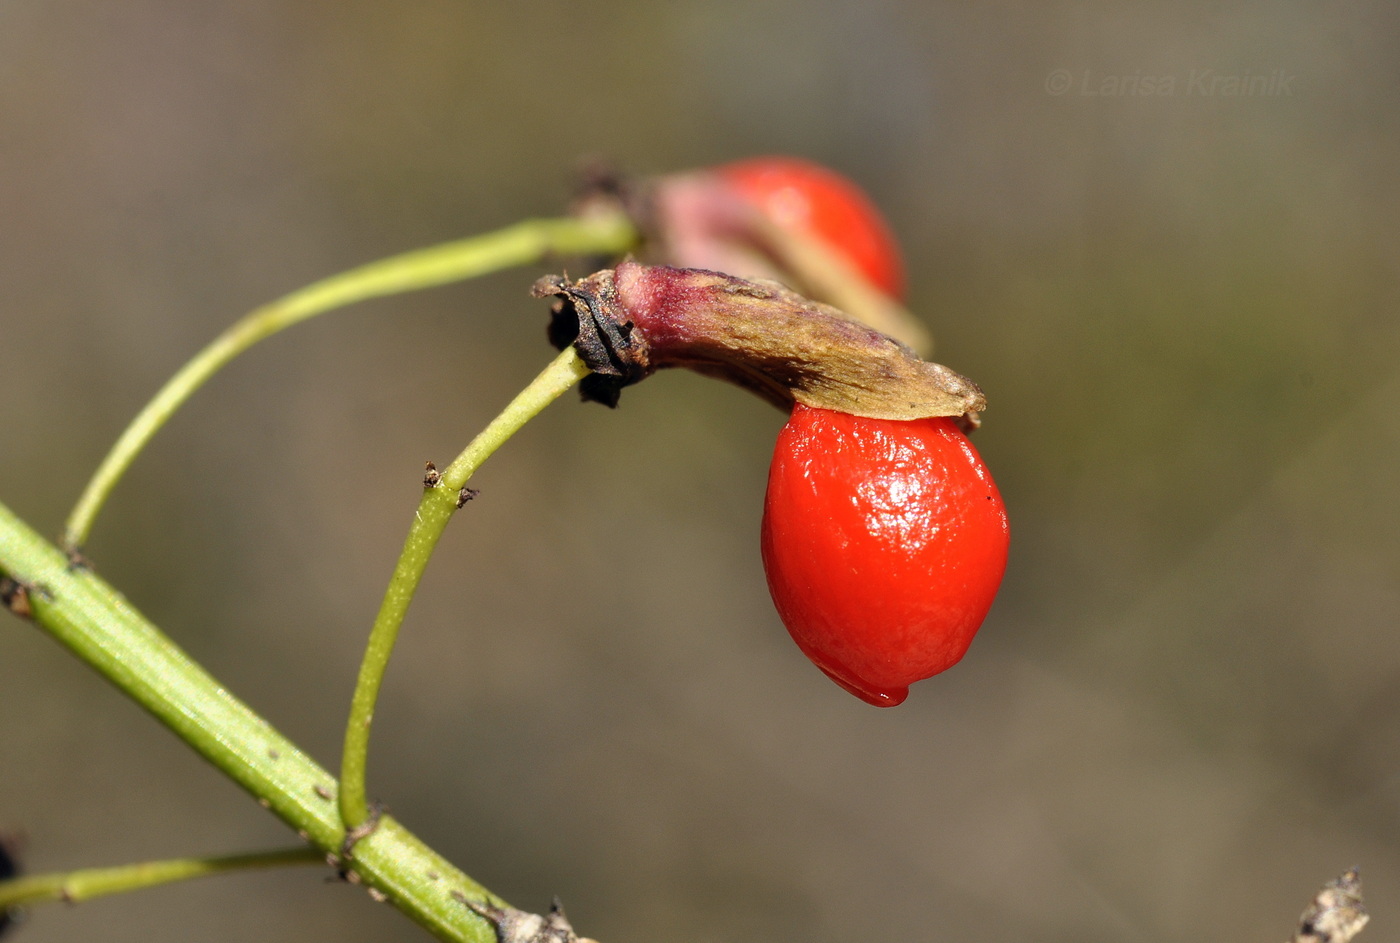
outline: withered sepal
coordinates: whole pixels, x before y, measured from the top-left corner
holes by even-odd
[[[644,265],[629,261],[574,282],[553,276],[539,280],[532,291],[538,297],[556,296],[549,338],[560,349],[572,343],[595,375],[584,380],[584,397],[615,405],[621,388],[665,367],[684,367],[740,384],[786,410],[795,402],[866,417],[905,420],[935,416],[961,416],[986,409],[985,397],[975,383],[944,366],[920,359],[910,348],[851,319],[834,308],[808,300],[776,282],[750,281],[712,271]]]
[[[600,402],[612,408],[616,407],[622,387],[638,382],[648,374],[643,355],[644,344],[635,336],[632,323],[621,317],[613,281],[595,276],[572,283],[560,276],[544,276],[535,282],[531,292],[534,297],[555,297],[548,333],[549,341],[560,351],[572,344],[592,373],[581,381],[580,389],[585,400]],[[611,274],[609,269],[597,274]]]

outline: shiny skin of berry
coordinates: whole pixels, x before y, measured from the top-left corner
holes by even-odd
[[[716,168],[719,175],[778,226],[810,235],[845,257],[870,283],[893,299],[903,299],[905,290],[904,264],[898,245],[882,215],[865,193],[850,180],[818,164],[796,158],[772,156],[747,159]]]
[[[909,684],[946,670],[962,658],[991,606],[1006,564],[1009,532],[1002,497],[979,456],[953,419],[879,420],[797,405],[778,439],[770,471],[762,528],[762,555],[770,589],[780,617],[802,651],[837,683],[872,705],[895,706],[906,698]]]

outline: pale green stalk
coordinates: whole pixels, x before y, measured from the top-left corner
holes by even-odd
[[[325,855],[340,855],[346,835],[337,804],[335,778],[209,675],[95,572],[71,565],[66,556],[0,503],[0,573],[24,585],[33,621],[149,712]],[[362,882],[439,938],[460,943],[495,943],[493,927],[469,911],[461,900],[498,904],[502,902],[420,841],[392,817],[384,816],[373,833],[353,846],[353,859],[342,863]],[[11,608],[23,609],[17,597],[11,599]]]
[[[373,626],[358,678],[346,729],[339,795],[340,814],[347,829],[363,825],[370,817],[366,789],[367,752],[373,715],[382,679],[404,618],[432,553],[451,516],[464,500],[460,493],[478,467],[530,419],[589,372],[572,348],[566,349],[492,421],[440,475],[439,481],[425,489]]]
[[[201,351],[167,382],[124,431],[96,471],[67,519],[62,540],[66,550],[76,554],[89,536],[94,521],[113,488],[143,448],[178,408],[211,376],[258,341],[316,315],[370,298],[424,289],[487,274],[508,267],[532,263],[551,255],[618,255],[634,246],[639,236],[631,223],[619,214],[581,218],[529,220],[486,234],[393,256],[322,280],[248,313]]]
[[[134,891],[189,879],[228,872],[312,864],[326,865],[325,854],[312,847],[298,847],[267,852],[211,858],[191,858],[146,862],[106,868],[96,868],[21,877],[0,882],[0,911],[24,905],[58,901],[74,903],[101,896]]]

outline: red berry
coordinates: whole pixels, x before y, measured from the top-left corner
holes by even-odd
[[[805,232],[842,254],[876,287],[895,300],[904,298],[905,282],[902,256],[887,224],[868,197],[851,181],[828,169],[805,160],[774,156],[748,159],[717,168],[717,172],[780,227]]]
[[[770,590],[780,616],[797,644],[820,669],[856,696],[878,706],[894,706],[906,699],[908,684],[946,670],[962,658],[991,605],[1005,569],[1009,532],[1001,496],[976,451],[950,417],[904,421],[871,419],[798,404],[779,436],[770,472],[762,529],[762,553]]]

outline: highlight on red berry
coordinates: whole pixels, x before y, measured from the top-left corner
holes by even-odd
[[[762,526],[762,555],[770,591],[783,623],[804,653],[837,683],[872,705],[892,707],[906,699],[909,684],[946,670],[962,658],[995,599],[1007,558],[1009,533],[1003,501],[982,460],[953,419],[944,416],[903,421],[865,418],[798,404],[779,436],[771,465]]]

